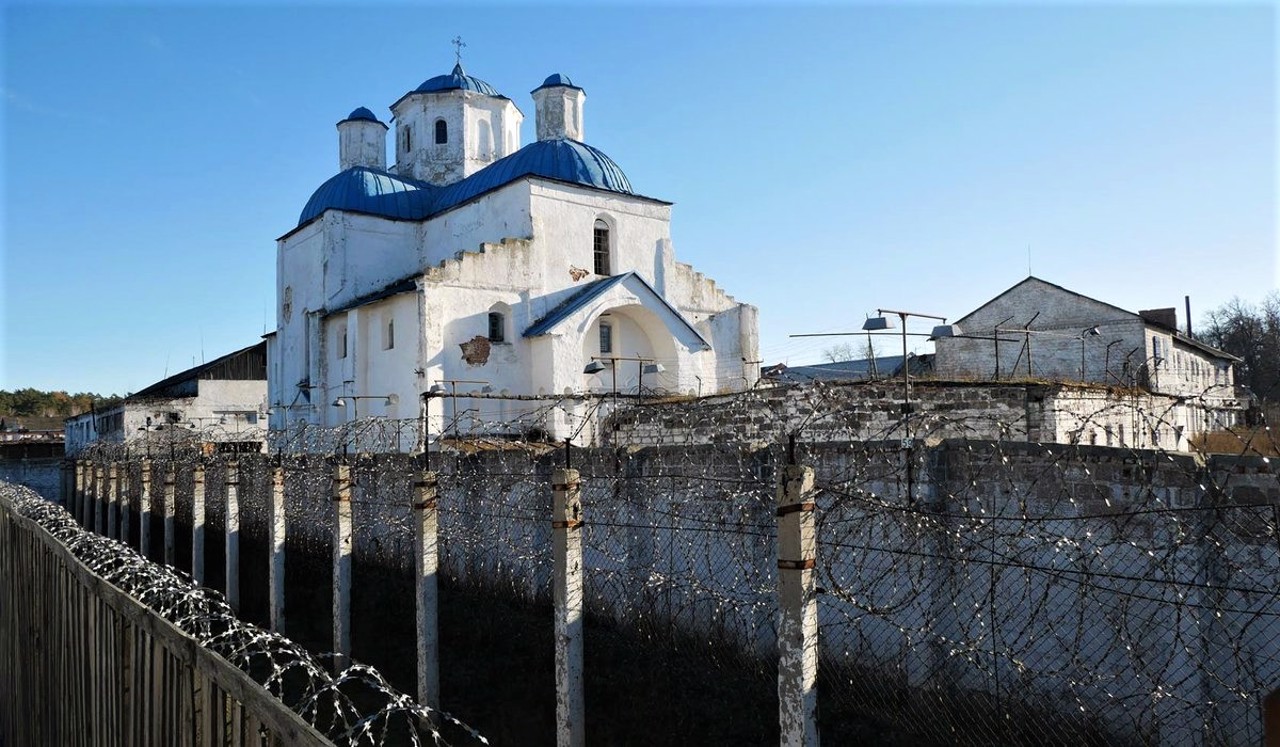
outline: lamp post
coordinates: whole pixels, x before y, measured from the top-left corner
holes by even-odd
[[[1099,336],[1101,333],[1098,326],[1092,326],[1081,331],[1079,336],[1080,342],[1080,381],[1085,382],[1085,341],[1087,337],[1092,337]]]
[[[1000,379],[1000,355],[999,351],[1000,333],[1000,326],[1013,319],[1013,315],[1011,315],[1000,322],[993,327],[993,335],[995,359],[995,374],[994,378],[997,383]]]
[[[1114,377],[1109,368],[1109,359],[1110,351],[1112,347],[1123,342],[1123,339],[1115,339],[1107,344],[1104,354],[1104,370],[1103,374],[1105,382],[1107,376],[1112,376]]]
[[[443,379],[441,383],[450,385],[450,397],[452,404],[452,417],[454,425],[454,433],[455,439],[458,435],[457,390],[457,384],[476,384],[485,385],[485,393],[492,390],[487,386],[490,382],[481,380],[469,380]],[[442,435],[447,436],[448,430],[447,425]],[[438,384],[432,387],[432,390],[441,385]],[[441,391],[439,396],[443,396],[443,391]]]
[[[877,309],[878,316],[867,318],[861,329],[868,332],[892,329],[896,325],[884,314],[896,314],[900,320],[902,345],[903,401],[904,426],[905,438],[909,441],[910,437],[909,422],[909,415],[911,411],[910,382],[908,359],[906,321],[908,317],[914,317],[938,320],[943,324],[934,326],[929,338],[954,337],[960,333],[958,326],[946,323],[946,317],[919,313],[886,309]]]
[[[665,367],[651,358],[621,356],[593,357],[583,369],[583,373],[592,375],[602,373],[606,367],[611,369],[612,387],[612,397],[616,408],[618,391],[617,386],[617,365],[619,361],[633,361],[638,363],[637,396],[642,396],[643,384],[643,375],[648,374],[656,374],[665,372]],[[609,362],[608,366],[604,365],[605,360]]]
[[[358,401],[363,399],[368,400],[384,400],[386,405],[391,406],[398,403],[398,395],[393,393],[388,395],[344,395],[336,399],[331,403],[334,408],[345,408],[347,399],[351,401],[353,415],[352,420],[358,420]]]

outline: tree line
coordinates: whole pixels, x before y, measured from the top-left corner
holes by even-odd
[[[1236,298],[1209,312],[1195,336],[1200,341],[1240,357],[1242,361],[1236,364],[1236,381],[1250,389],[1257,397],[1271,404],[1280,403],[1280,291],[1272,291],[1258,305]]]
[[[0,390],[0,416],[37,417],[68,417],[81,414],[95,408],[109,407],[121,401],[122,397],[118,395],[104,395],[83,392],[74,394],[63,391],[46,391],[33,388],[24,388],[13,390]]]

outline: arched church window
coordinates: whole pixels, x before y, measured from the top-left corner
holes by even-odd
[[[401,130],[402,136],[403,150],[408,153],[412,148],[411,139],[411,129],[406,125]]]
[[[435,144],[446,144],[448,141],[448,126],[444,119],[436,119],[434,127]]]
[[[505,339],[505,319],[503,314],[499,312],[490,312],[488,315],[488,338],[490,342],[503,342]]]
[[[613,328],[611,322],[601,321],[599,325],[600,354],[608,354],[613,352]]]
[[[611,266],[610,257],[610,230],[608,225],[605,221],[597,219],[594,225],[593,236],[594,258],[594,269],[596,275],[609,275]]]
[[[383,349],[386,350],[393,349],[395,344],[394,333],[394,320],[389,318],[384,329],[383,342]]]

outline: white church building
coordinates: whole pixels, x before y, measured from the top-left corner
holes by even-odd
[[[751,387],[758,378],[757,310],[729,296],[707,277],[674,258],[670,231],[671,203],[637,193],[618,164],[584,141],[584,90],[562,75],[551,75],[532,93],[537,141],[521,146],[522,113],[513,101],[457,65],[451,73],[431,78],[390,105],[394,130],[362,106],[337,124],[339,172],[315,190],[292,229],[277,240],[277,330],[268,335],[270,426],[274,431],[304,424],[334,426],[369,417],[417,419],[424,393],[483,392],[481,397],[426,396],[429,428],[446,432],[463,420],[562,438],[590,439],[599,393],[608,405],[641,394],[715,394]],[[394,165],[387,167],[387,136],[393,136]]]

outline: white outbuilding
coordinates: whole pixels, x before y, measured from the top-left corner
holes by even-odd
[[[334,426],[369,416],[417,418],[424,393],[484,391],[485,398],[428,397],[432,427],[444,430],[466,417],[472,429],[591,438],[592,393],[697,395],[730,392],[752,386],[758,377],[757,309],[728,295],[710,279],[674,258],[670,231],[671,203],[637,193],[618,164],[584,141],[584,91],[564,75],[552,75],[533,91],[537,141],[520,146],[521,110],[492,86],[466,73],[460,63],[448,74],[431,78],[392,104],[394,132],[363,106],[338,123],[340,171],[314,191],[294,227],[277,241],[277,331],[267,336],[272,430],[311,425]],[[394,165],[386,166],[387,134],[393,134]]]

